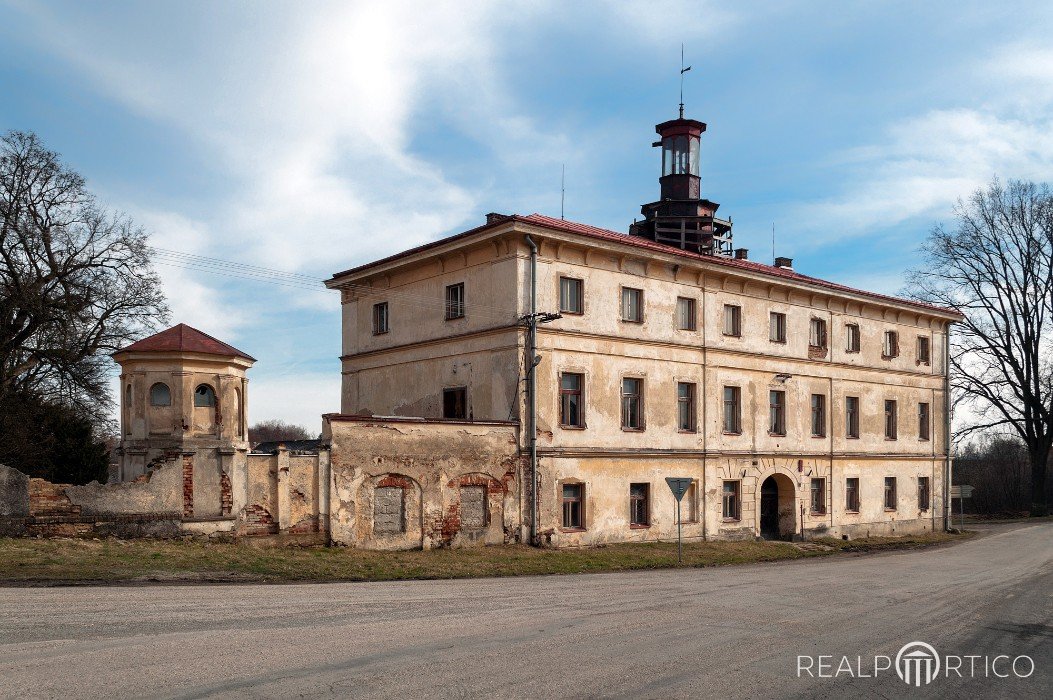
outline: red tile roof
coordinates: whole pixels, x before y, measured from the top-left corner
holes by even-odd
[[[529,215],[512,215],[497,219],[485,225],[413,248],[333,275],[331,281],[348,274],[355,273],[463,238],[506,223],[517,221],[551,229],[636,247],[698,260],[828,289],[872,298],[887,302],[912,306],[932,312],[959,317],[959,313],[955,310],[898,297],[862,290],[798,273],[790,269],[776,267],[757,262],[696,253],[656,242],[640,237],[534,213]]]
[[[255,362],[255,358],[203,332],[185,324],[180,324],[138,341],[124,348],[119,352],[189,352],[215,355],[239,357]]]

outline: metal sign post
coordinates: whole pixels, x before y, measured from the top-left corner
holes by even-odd
[[[683,496],[687,491],[693,480],[688,478],[676,477],[667,477],[666,480],[676,500],[677,512],[678,552],[678,563],[682,563],[682,539],[681,516],[681,501]]]
[[[952,485],[950,497],[951,499],[952,515],[953,513],[953,499],[958,498],[960,506],[960,529],[964,531],[964,498],[971,498],[974,488],[972,485]]]

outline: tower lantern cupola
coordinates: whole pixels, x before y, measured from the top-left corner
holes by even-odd
[[[630,229],[630,234],[698,253],[730,256],[732,251],[731,222],[715,217],[719,205],[701,197],[700,156],[700,137],[706,130],[706,124],[696,120],[684,118],[681,110],[681,117],[656,125],[656,131],[661,138],[652,145],[661,148],[662,160],[660,183],[660,200],[642,206],[643,221],[634,223]]]

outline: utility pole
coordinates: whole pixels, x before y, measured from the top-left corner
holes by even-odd
[[[528,234],[525,239],[530,249],[531,270],[530,313],[520,317],[519,322],[527,327],[528,335],[527,342],[526,375],[528,403],[528,419],[531,489],[531,511],[530,542],[533,546],[538,544],[537,539],[538,501],[537,492],[537,416],[536,393],[536,368],[542,359],[537,353],[537,327],[539,323],[548,323],[562,318],[561,313],[537,312],[537,262],[538,246]]]

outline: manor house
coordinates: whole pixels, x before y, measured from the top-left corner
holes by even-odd
[[[482,226],[333,275],[325,284],[339,293],[342,307],[341,412],[324,415],[318,449],[253,452],[247,438],[249,354],[183,324],[136,343],[114,355],[122,368],[120,469],[114,484],[63,487],[0,469],[0,533],[78,532],[263,537],[384,549],[529,542],[558,547],[675,539],[679,524],[686,539],[847,537],[922,532],[945,528],[949,486],[947,344],[954,311],[832,283],[798,272],[787,257],[759,263],[733,244],[732,225],[701,192],[699,145],[707,125],[685,117],[657,125],[662,166],[659,200],[645,205],[625,234],[545,216],[489,214]],[[679,511],[667,478],[686,482]]]
[[[668,476],[692,480],[680,506],[684,537],[709,539],[884,534],[941,529],[950,467],[947,445],[947,337],[956,312],[827,282],[798,272],[787,257],[761,264],[733,245],[731,220],[717,216],[718,204],[700,196],[699,143],[706,124],[682,117],[656,126],[662,157],[659,200],[645,205],[627,235],[545,216],[489,215],[483,226],[334,275],[326,284],[342,292],[342,414],[411,417],[455,422],[515,421],[524,488],[518,506],[523,535],[559,547],[675,538],[676,500],[664,481]]]

